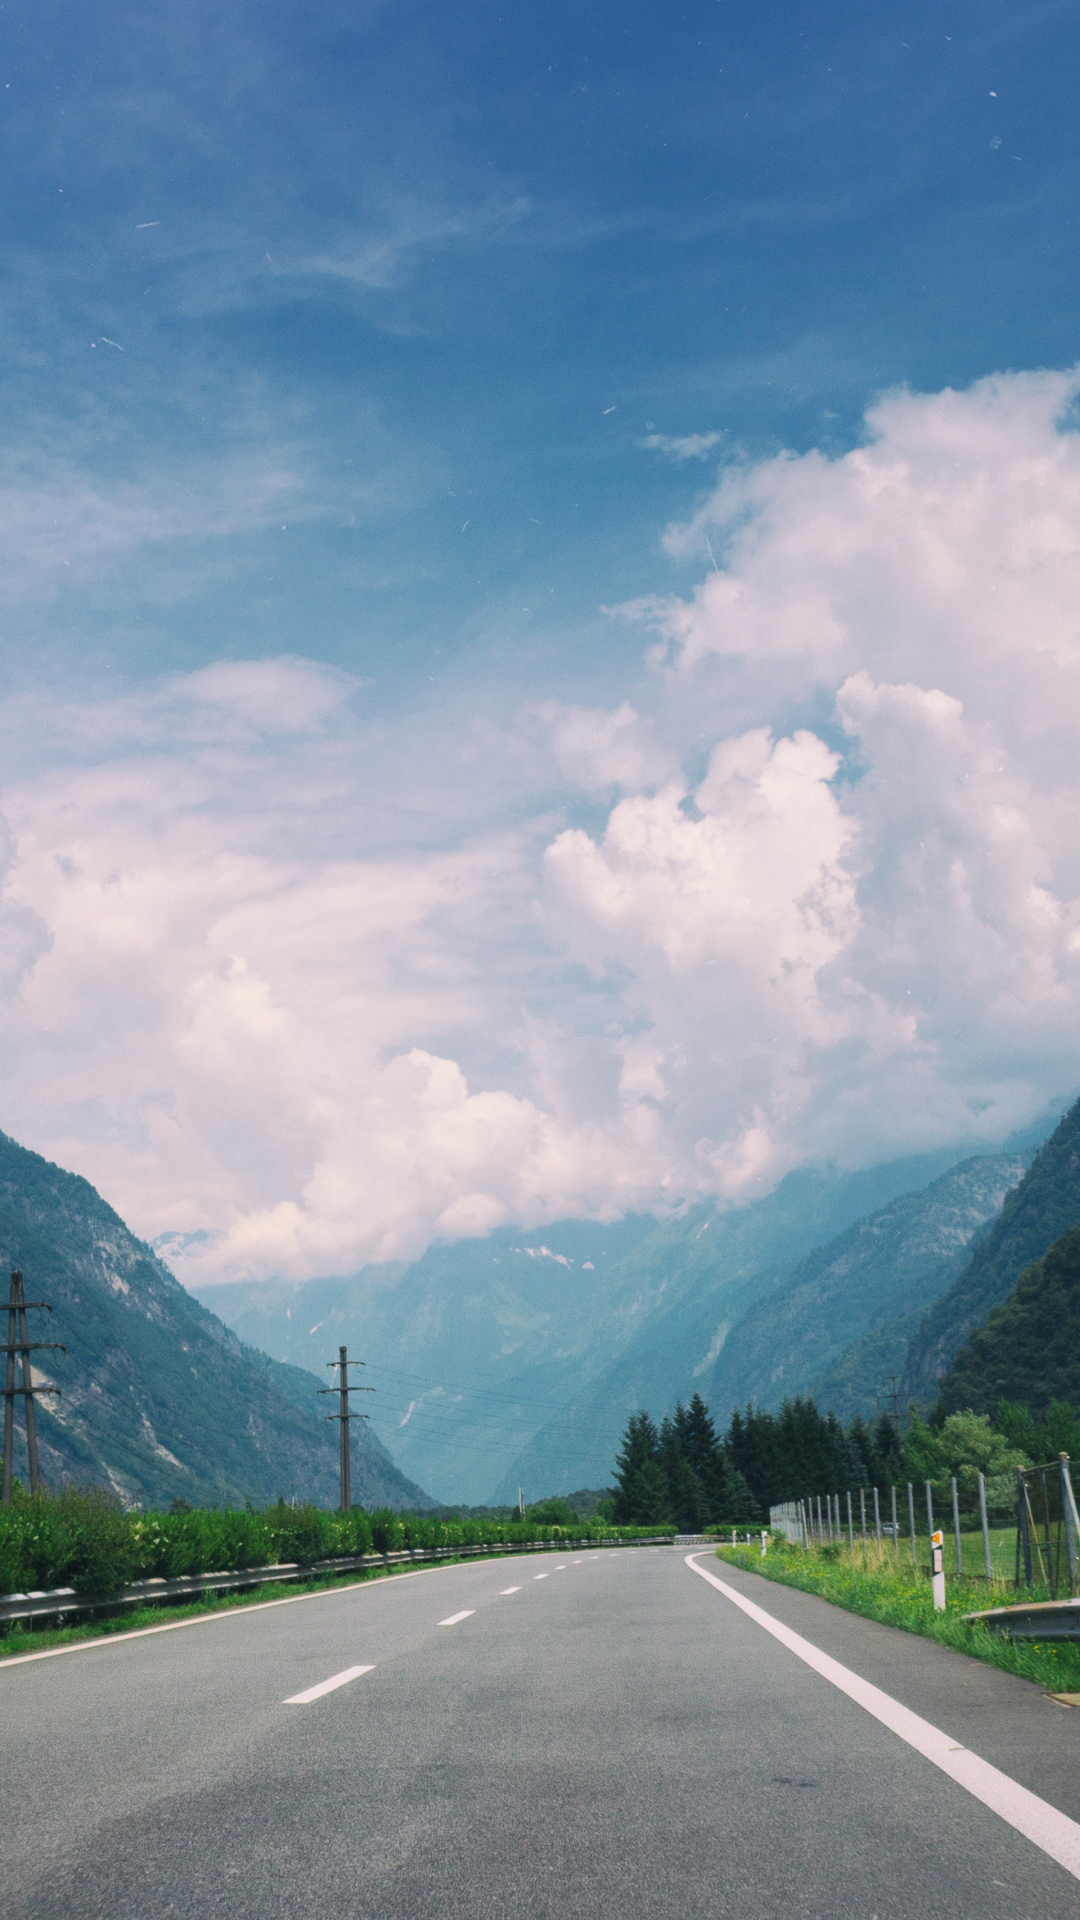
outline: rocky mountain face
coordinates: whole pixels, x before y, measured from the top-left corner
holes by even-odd
[[[919,1402],[928,1406],[936,1400],[940,1381],[961,1346],[1011,1292],[1021,1274],[1044,1254],[1057,1239],[1080,1224],[1080,1103],[1074,1103],[1034,1157],[1026,1174],[1007,1196],[990,1232],[978,1245],[956,1280],[924,1317],[911,1340],[905,1363],[905,1388]]]
[[[37,1402],[42,1473],[47,1483],[59,1484],[65,1475],[111,1485],[126,1501],[150,1505],[182,1497],[194,1504],[265,1503],[281,1494],[332,1506],[338,1499],[337,1427],[326,1424],[311,1374],[254,1351],[184,1289],[150,1249],[135,1238],[93,1187],[0,1134],[0,1277],[21,1268],[29,1299],[50,1301],[53,1314],[31,1313],[32,1339],[61,1341],[67,1353],[43,1353],[35,1373],[62,1389],[55,1402]],[[358,1505],[429,1506],[427,1496],[401,1473],[380,1442],[361,1427],[353,1448],[352,1493]],[[15,1472],[26,1474],[19,1402]]]
[[[1026,1171],[1023,1157],[1004,1154],[969,1159],[918,1192],[903,1195],[810,1255],[766,1302],[744,1317],[727,1342],[708,1383],[710,1404],[727,1409],[745,1399],[770,1410],[797,1393],[821,1394],[820,1377],[853,1344],[899,1314],[919,1313],[946,1291],[968,1259],[972,1238],[998,1213],[1007,1194]],[[871,1407],[880,1377],[862,1383]],[[825,1392],[821,1404],[832,1407],[835,1401]]]

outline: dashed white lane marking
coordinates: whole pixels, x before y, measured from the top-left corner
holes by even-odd
[[[467,1610],[463,1610],[438,1622],[438,1626],[453,1626],[470,1617],[474,1614],[475,1610],[471,1609]]]
[[[556,1566],[552,1571],[558,1571],[567,1570],[566,1562]]]
[[[312,1687],[287,1698],[282,1704],[308,1704],[341,1687],[361,1676],[374,1670],[373,1665],[358,1665],[349,1668]]]
[[[534,1580],[541,1580],[549,1577],[549,1570],[534,1576]]]
[[[698,1564],[690,1554],[685,1563],[793,1653],[1065,1868],[1080,1880],[1080,1825],[873,1685],[840,1664]]]
[[[500,1592],[502,1596],[512,1595],[522,1590],[519,1586],[513,1586]]]

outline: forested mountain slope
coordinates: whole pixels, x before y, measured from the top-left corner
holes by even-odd
[[[30,1299],[47,1299],[55,1311],[29,1315],[33,1339],[62,1341],[67,1353],[41,1353],[38,1372],[63,1389],[57,1401],[37,1403],[43,1478],[54,1485],[68,1475],[110,1484],[127,1500],[149,1504],[184,1497],[194,1504],[273,1500],[278,1494],[334,1505],[339,1494],[337,1429],[326,1424],[311,1375],[246,1348],[216,1316],[198,1303],[84,1179],[62,1170],[0,1133],[0,1276],[20,1267]],[[358,1504],[429,1505],[426,1496],[400,1473],[381,1444],[362,1430],[353,1450],[353,1494]],[[26,1473],[19,1404],[15,1473]]]
[[[924,1406],[936,1401],[940,1380],[960,1347],[1010,1293],[1021,1274],[1061,1236],[1080,1224],[1080,1101],[1075,1102],[1037,1153],[1027,1173],[1007,1198],[989,1234],[980,1243],[955,1282],[927,1313],[911,1342],[905,1364],[905,1389]]]
[[[1014,1401],[1038,1416],[1056,1399],[1080,1408],[1080,1226],[1063,1235],[1020,1278],[1014,1290],[959,1351],[940,1382],[940,1404],[945,1414],[965,1410],[993,1414],[1002,1399]]]

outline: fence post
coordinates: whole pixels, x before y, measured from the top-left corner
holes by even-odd
[[[1078,1584],[1078,1537],[1080,1526],[1071,1481],[1069,1455],[1063,1452],[1059,1456],[1063,1512],[1064,1516],[1070,1588],[1070,1597],[1076,1597]]]
[[[860,1487],[859,1491],[862,1541],[864,1545],[867,1539],[866,1524],[866,1514],[865,1489]]]
[[[854,1539],[852,1502],[851,1491],[847,1490],[846,1496],[849,1544],[849,1548],[853,1548]]]
[[[893,1534],[894,1557],[898,1556],[898,1529],[897,1490],[895,1484],[891,1484],[891,1515]]]
[[[822,1517],[821,1500],[820,1496],[816,1496],[817,1523],[818,1541],[819,1545],[824,1544],[824,1534]]]
[[[917,1549],[913,1490],[913,1486],[911,1482],[907,1483],[910,1531],[910,1537],[913,1566],[917,1566]]]
[[[962,1577],[962,1551],[957,1481],[955,1475],[951,1479],[951,1493],[956,1561],[956,1574],[958,1579]]]
[[[1030,1530],[1028,1523],[1026,1488],[1023,1469],[1016,1468],[1017,1480],[1018,1516],[1017,1525],[1017,1566],[1016,1585],[1020,1586],[1020,1565],[1022,1556],[1025,1584],[1030,1587],[1033,1578]]]
[[[924,1484],[925,1488],[928,1522],[928,1530],[931,1536],[934,1534],[934,1520],[932,1498],[931,1483],[928,1479]]]
[[[986,1497],[985,1479],[981,1469],[978,1474],[980,1513],[984,1550],[986,1577],[989,1583],[993,1577]]]
[[[880,1506],[878,1488],[874,1486],[873,1491],[874,1515],[875,1525],[875,1533],[879,1546],[882,1538],[881,1531]]]

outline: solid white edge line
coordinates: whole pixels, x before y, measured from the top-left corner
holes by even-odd
[[[309,1704],[361,1676],[374,1670],[374,1665],[358,1665],[349,1668],[312,1687],[286,1699],[282,1704]]]
[[[441,1627],[446,1627],[455,1625],[468,1618],[473,1616],[476,1610],[471,1609],[467,1610],[463,1610],[438,1622],[437,1625]]]
[[[22,1655],[0,1657],[0,1673],[19,1665],[116,1645],[139,1638],[211,1624],[241,1620],[256,1612],[284,1606],[325,1599],[356,1592],[374,1592],[400,1580],[427,1575],[490,1567],[491,1559],[481,1559],[441,1566],[424,1566],[403,1572],[324,1589],[311,1593],[290,1595],[268,1602],[253,1602],[238,1608],[205,1613],[195,1618],[93,1638]]]
[[[686,1564],[800,1659],[960,1785],[1074,1876],[1080,1880],[1080,1825],[906,1707],[817,1648],[697,1563],[694,1555],[685,1556]]]

